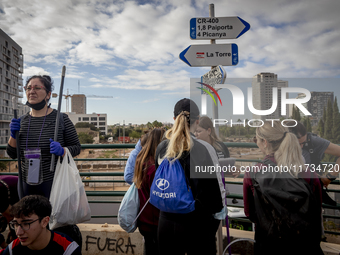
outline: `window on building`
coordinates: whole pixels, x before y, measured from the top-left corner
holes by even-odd
[[[99,127],[99,130],[105,130],[105,127]]]
[[[106,117],[99,117],[99,121],[105,121]]]
[[[97,121],[97,117],[91,117],[91,121]]]
[[[99,125],[102,126],[104,125],[105,127],[105,122],[99,122]]]
[[[81,121],[81,117],[78,117],[78,121]]]
[[[83,121],[89,121],[89,117],[83,117]]]
[[[96,126],[97,124],[97,122],[91,122],[91,124]]]

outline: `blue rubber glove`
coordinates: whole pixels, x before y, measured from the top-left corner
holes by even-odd
[[[20,130],[20,126],[21,120],[20,118],[18,119],[13,118],[11,121],[10,126],[9,124],[11,135],[12,138],[16,139],[16,131],[19,131]]]
[[[50,145],[50,152],[51,154],[55,154],[57,156],[63,156],[64,154],[64,149],[60,144],[59,142],[52,141],[54,140],[50,138],[49,141],[51,142]]]

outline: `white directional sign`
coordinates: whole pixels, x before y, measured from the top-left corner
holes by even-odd
[[[197,66],[215,66],[219,65],[226,66],[232,66],[238,64],[238,48],[236,44],[206,44],[202,45],[192,45],[187,48],[179,54],[180,59],[190,66],[194,67]]]
[[[250,29],[250,24],[236,16],[234,17],[220,17],[198,18],[192,18],[190,21],[190,38],[194,40],[211,39],[235,39],[239,37]]]

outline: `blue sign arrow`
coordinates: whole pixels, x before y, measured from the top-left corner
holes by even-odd
[[[238,64],[238,46],[235,44],[205,44],[201,45],[192,45],[188,47],[183,51],[179,54],[179,58],[187,64],[192,67],[197,66],[216,66],[220,65],[225,66],[232,66]]]
[[[232,17],[220,17],[198,18],[192,18],[190,21],[190,38],[194,40],[213,39],[236,39],[242,35],[250,29],[250,24],[245,21],[239,17],[236,16]]]

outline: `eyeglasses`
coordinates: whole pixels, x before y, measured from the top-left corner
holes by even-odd
[[[257,139],[255,135],[253,138],[253,142],[257,144]]]
[[[30,92],[32,89],[37,92],[42,91],[40,90],[45,89],[45,87],[41,85],[36,85],[32,86],[25,86],[24,88],[26,92]]]
[[[18,229],[19,225],[24,231],[28,231],[30,229],[30,225],[35,222],[39,220],[39,218],[31,222],[22,222],[20,225],[19,223],[15,221],[11,221],[9,224],[12,229],[14,230]]]

